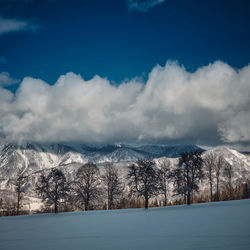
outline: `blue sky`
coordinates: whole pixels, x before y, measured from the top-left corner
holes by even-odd
[[[0,63],[1,70],[9,72],[13,77],[21,79],[25,76],[37,77],[53,84],[60,75],[70,71],[81,74],[85,79],[90,79],[96,74],[110,79],[119,82],[126,78],[138,76],[145,77],[156,64],[164,65],[167,60],[176,60],[190,71],[216,60],[222,60],[234,67],[241,67],[249,63],[250,51],[250,1],[212,0],[207,1],[193,0],[167,0],[143,11],[139,9],[130,8],[132,1],[118,0],[113,1],[109,0],[59,1],[12,1],[2,0],[0,4],[0,16],[6,19],[15,19],[29,23],[25,29],[0,34],[0,56],[6,59],[6,63]]]
[[[139,143],[193,143],[205,145],[232,144],[250,148],[250,31],[250,2],[246,0],[212,0],[208,1],[192,0],[98,0],[69,1],[43,0],[0,0],[0,139],[16,141],[63,142],[112,143],[116,142]]]

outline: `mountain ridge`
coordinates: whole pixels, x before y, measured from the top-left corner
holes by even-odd
[[[115,168],[119,169],[124,180],[127,173],[127,166],[133,162],[145,158],[153,158],[158,168],[164,162],[169,161],[172,170],[178,163],[178,158],[173,156],[178,156],[183,152],[197,150],[202,150],[202,158],[210,153],[214,153],[218,155],[222,155],[234,168],[233,185],[237,185],[245,181],[250,179],[250,157],[230,148],[222,146],[209,149],[205,151],[201,148],[195,145],[179,145],[171,146],[167,145],[163,146],[155,145],[133,146],[123,145],[106,145],[98,147],[92,147],[84,145],[78,145],[75,148],[71,146],[59,144],[49,144],[45,145],[35,144],[20,145],[8,144],[0,146],[0,193],[5,194],[14,190],[12,183],[13,178],[15,178],[20,171],[29,176],[29,188],[25,195],[27,196],[29,200],[35,200],[37,196],[34,191],[34,187],[40,173],[44,172],[48,172],[51,168],[56,167],[61,168],[68,178],[72,180],[80,166],[88,162],[95,162],[102,172],[106,162],[112,162]],[[200,190],[205,191],[208,186],[208,180],[203,180],[200,184]],[[170,184],[169,195],[172,196],[173,188]],[[225,185],[226,181],[222,176],[221,185]]]

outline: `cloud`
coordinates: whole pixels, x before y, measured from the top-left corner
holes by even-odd
[[[27,21],[23,20],[13,19],[0,17],[0,35],[12,32],[29,31],[36,31],[40,26],[36,24],[33,24]]]
[[[167,62],[165,66],[155,66],[145,83],[136,78],[122,83],[118,86],[111,84],[110,80],[96,76],[87,82],[79,75],[72,73],[60,76],[55,85],[50,85],[41,80],[28,77],[24,78],[18,90],[15,95],[0,87],[0,132],[6,140],[12,140],[17,141],[22,140],[44,142],[71,142],[76,141],[92,143],[129,142],[191,142],[203,144],[228,142],[233,143],[250,143],[249,115],[250,111],[250,66],[237,70],[225,63],[218,61],[201,68],[192,73],[186,71],[184,67],[172,62]]]
[[[220,124],[219,129],[221,133],[223,140],[227,142],[249,142],[250,140],[250,127],[249,129],[250,121],[250,111],[248,110],[246,111],[241,111]]]
[[[19,80],[12,78],[8,72],[1,72],[0,75],[0,86],[7,86],[18,83],[19,81]]]
[[[166,1],[164,0],[127,0],[127,4],[129,8],[129,9],[134,10],[145,12],[149,9]]]

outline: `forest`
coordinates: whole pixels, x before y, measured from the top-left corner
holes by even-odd
[[[105,163],[104,171],[101,172],[97,165],[93,163],[87,163],[83,165],[77,170],[76,177],[72,180],[68,180],[63,172],[60,168],[51,168],[47,174],[41,172],[35,187],[35,191],[38,197],[42,199],[44,205],[35,213],[54,213],[71,211],[88,210],[115,209],[151,207],[176,205],[230,200],[250,198],[250,181],[233,186],[232,181],[234,174],[234,167],[226,161],[223,156],[210,153],[203,158],[200,151],[195,151],[190,153],[182,153],[178,160],[178,164],[173,168],[170,167],[170,161],[165,161],[158,167],[153,159],[148,159],[140,160],[128,166],[125,178],[123,178],[119,169],[113,167],[113,163]],[[29,182],[29,177],[23,173],[19,173],[12,181],[15,197],[13,202],[0,198],[0,215],[5,216],[27,214],[32,212],[24,208],[23,201]],[[205,192],[201,192],[199,188],[199,184],[206,179],[209,184]],[[169,191],[171,185],[173,188],[173,194],[169,198]],[[221,185],[221,178],[224,177],[224,185]]]

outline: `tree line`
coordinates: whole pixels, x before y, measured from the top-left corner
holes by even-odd
[[[62,170],[58,168],[51,168],[48,174],[42,173],[39,177],[34,189],[38,195],[43,201],[47,208],[53,207],[54,214],[60,211],[86,210],[95,209],[108,209],[134,207],[140,207],[159,206],[158,197],[162,197],[163,203],[162,205],[185,204],[189,205],[194,202],[201,202],[208,201],[208,196],[199,193],[199,184],[203,181],[209,182],[209,201],[216,201],[228,199],[246,198],[250,198],[250,187],[249,182],[235,188],[232,186],[232,179],[234,175],[233,166],[226,161],[223,156],[212,153],[207,154],[203,158],[200,151],[195,151],[191,153],[182,153],[178,160],[178,164],[172,168],[169,159],[157,166],[154,160],[148,159],[138,161],[128,166],[127,173],[124,179],[119,171],[110,163],[105,163],[102,173],[95,163],[88,163],[81,166],[76,173],[74,180],[68,180]],[[19,214],[26,187],[29,177],[20,172],[14,182],[16,197],[15,214]],[[168,196],[171,184],[173,187],[173,194],[175,197],[175,202],[170,202]],[[221,188],[221,178],[223,176],[225,185]],[[150,200],[154,202],[149,203]]]

